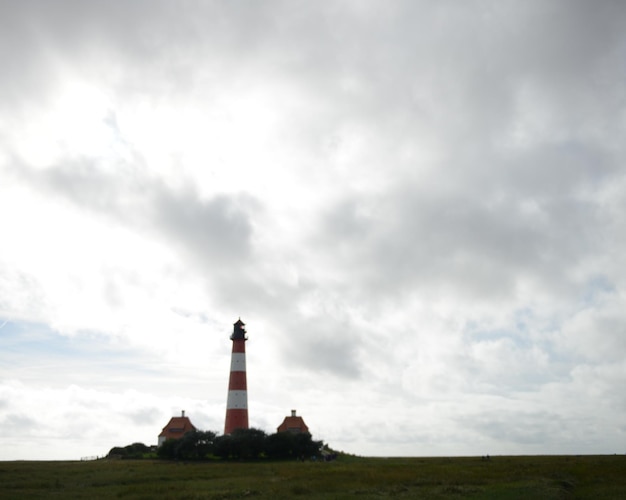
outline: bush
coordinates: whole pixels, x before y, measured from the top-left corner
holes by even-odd
[[[201,460],[217,457],[224,459],[249,460],[265,457],[273,459],[287,459],[308,458],[319,455],[323,443],[319,441],[314,441],[310,433],[295,433],[285,432],[268,435],[262,430],[254,428],[235,430],[232,434],[217,436],[215,432],[194,430],[187,433],[180,439],[170,439],[164,442],[157,450],[157,457],[165,459],[188,460]],[[151,448],[141,443],[134,443],[125,447],[115,447],[110,450],[108,456],[126,459],[144,458],[151,453]]]
[[[267,440],[266,452],[268,457],[278,459],[298,458],[315,456],[319,453],[322,446],[322,441],[313,441],[310,433],[299,433],[281,432],[270,435]]]
[[[109,451],[108,456],[111,457],[115,456],[126,459],[133,459],[142,458],[151,451],[150,447],[142,443],[135,443],[122,447],[114,447]]]
[[[186,433],[182,438],[166,440],[158,449],[157,454],[160,458],[191,460],[198,460],[205,459],[214,453],[215,447],[216,434],[211,431],[199,431],[195,430]]]
[[[259,429],[252,428],[250,429],[238,429],[229,435],[223,435],[217,438],[215,444],[215,455],[223,459],[233,458],[236,459],[257,459],[265,453],[267,434]]]

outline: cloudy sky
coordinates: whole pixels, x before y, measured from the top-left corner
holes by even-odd
[[[314,436],[337,449],[363,455],[437,455],[619,453],[626,452],[626,145],[626,5],[619,1],[366,1],[18,1],[0,1],[0,459],[77,459],[138,441],[153,445],[168,419],[184,410],[198,428],[223,432],[233,322],[246,321],[250,425],[272,433],[292,408],[304,417]]]

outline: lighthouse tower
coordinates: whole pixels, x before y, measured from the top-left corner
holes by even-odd
[[[240,318],[234,325],[233,333],[230,338],[232,341],[232,348],[231,363],[224,434],[231,434],[235,429],[248,429],[247,386],[246,374],[245,343],[247,339],[245,325]]]

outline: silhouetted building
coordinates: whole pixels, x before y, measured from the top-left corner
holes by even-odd
[[[195,430],[197,429],[191,422],[189,418],[185,416],[185,412],[183,409],[181,417],[172,417],[159,435],[158,438],[158,446],[160,446],[168,439],[178,439],[183,437],[188,432]]]
[[[277,429],[277,432],[283,432],[302,433],[309,432],[308,428],[301,416],[296,416],[296,410],[291,410],[291,416],[287,416]]]

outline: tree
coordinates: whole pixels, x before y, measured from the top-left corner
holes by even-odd
[[[310,433],[295,433],[285,432],[268,435],[262,430],[254,428],[248,429],[238,429],[230,434],[218,436],[212,431],[192,431],[185,434],[182,438],[175,440],[168,440],[160,446],[157,452],[158,456],[162,458],[188,460],[200,460],[209,458],[211,455],[226,459],[247,460],[260,458],[265,456],[272,459],[285,459],[308,458],[318,455],[323,445],[322,441],[314,441]]]
[[[307,432],[303,433],[295,434],[295,448],[298,456],[310,457],[318,454],[322,448],[323,442],[321,441],[314,441],[311,434]]]
[[[278,432],[267,437],[267,443],[266,452],[269,458],[280,459],[310,457],[318,454],[322,446],[322,441],[313,441],[310,433]]]
[[[149,447],[142,443],[137,442],[130,445],[123,447],[113,447],[109,452],[108,456],[118,456],[125,459],[134,459],[143,458],[145,454],[150,453],[150,447]]]
[[[248,429],[238,429],[228,435],[219,436],[215,442],[215,454],[221,458],[226,459],[230,458],[239,459],[255,459],[260,457],[265,452],[267,435],[264,431],[254,428]]]
[[[287,432],[280,432],[268,436],[266,450],[267,455],[269,458],[276,459],[294,458],[297,456],[295,451],[294,440],[294,434]]]
[[[211,431],[199,431],[195,430],[185,434],[180,440],[177,450],[180,459],[203,459],[213,454],[215,438],[216,434]]]
[[[168,439],[162,443],[157,450],[157,455],[159,458],[172,459],[176,458],[177,439]]]
[[[236,458],[245,459],[255,459],[262,455],[265,451],[267,434],[263,430],[254,428],[248,429],[240,429],[236,430],[232,433],[234,446],[232,451]]]
[[[194,430],[186,433],[181,439],[170,439],[165,441],[159,448],[157,453],[159,457],[163,458],[189,460],[199,460],[208,458],[214,452],[216,433],[209,431],[202,431]]]
[[[215,438],[214,454],[223,459],[227,459],[231,456],[232,452],[232,439],[231,435],[222,435]]]

